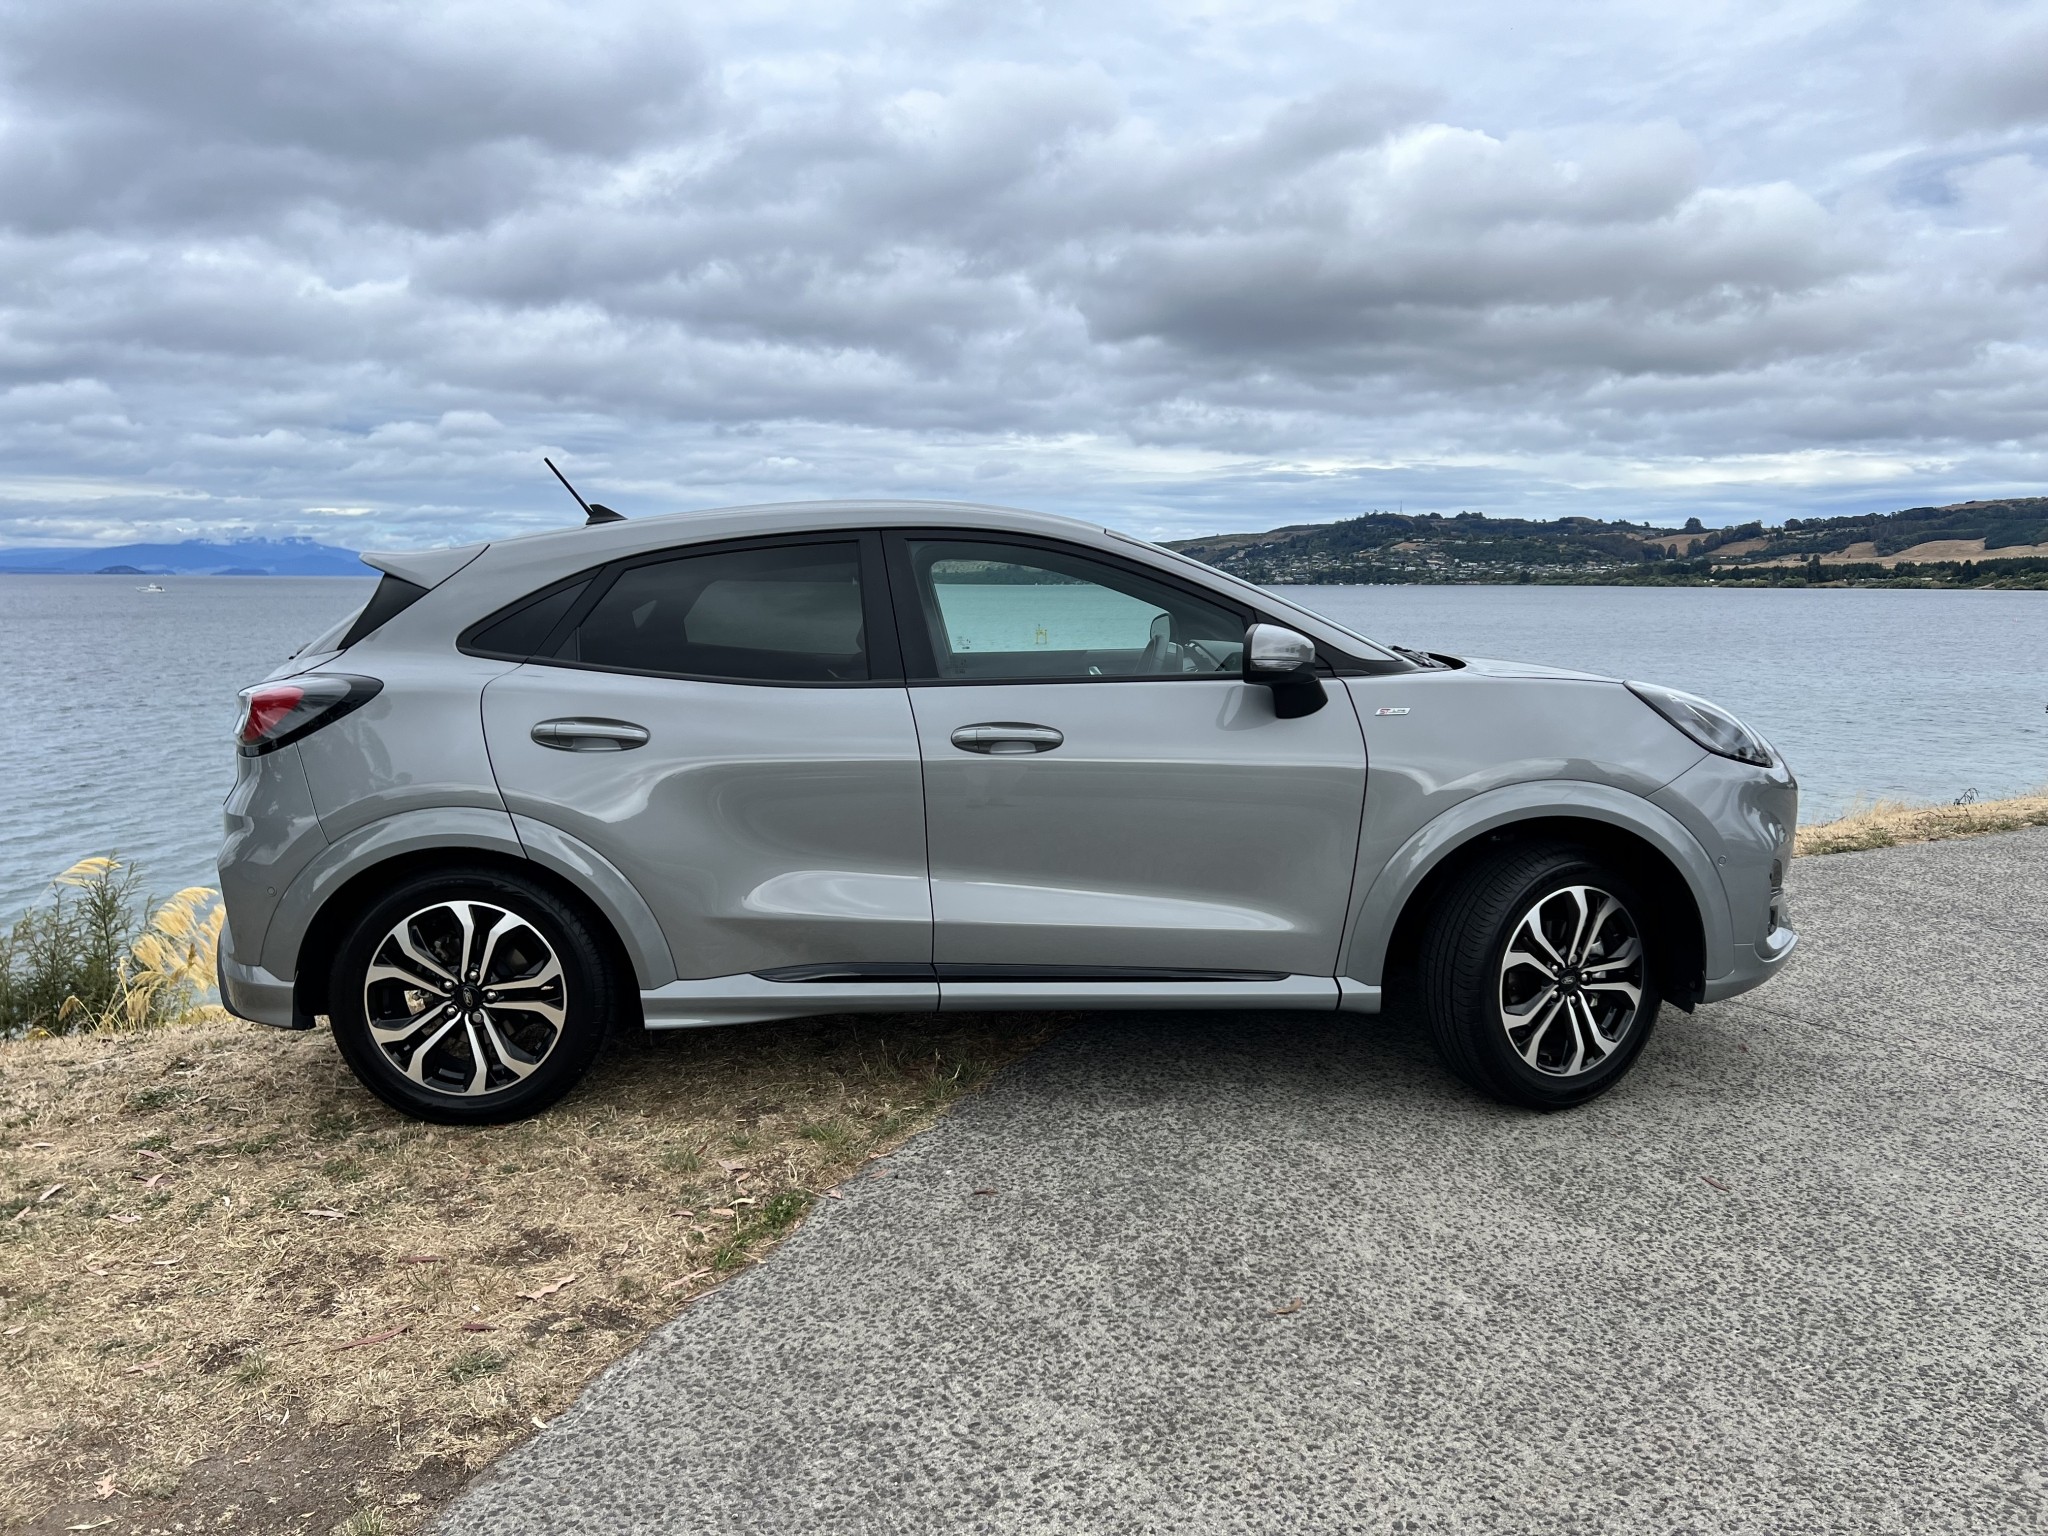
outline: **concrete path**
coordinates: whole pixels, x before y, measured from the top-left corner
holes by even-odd
[[[1807,945],[1791,973],[1749,999],[1667,1019],[1629,1083],[1589,1109],[1547,1118],[1490,1107],[1451,1085],[1415,1036],[1388,1022],[1267,1017],[1100,1017],[1069,1031],[819,1213],[769,1262],[708,1296],[592,1386],[575,1409],[487,1473],[445,1518],[448,1533],[569,1533],[1617,1532],[1998,1532],[2048,1529],[2048,831],[1800,862],[1792,893]]]

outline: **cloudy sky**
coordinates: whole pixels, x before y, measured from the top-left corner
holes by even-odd
[[[312,535],[352,546],[445,542],[565,522],[570,509],[539,463],[553,453],[589,495],[632,513],[832,495],[959,497],[1076,513],[1155,537],[1321,519],[1373,508],[1726,521],[1909,506],[2048,486],[2048,4],[1489,0],[1373,5],[1259,1],[747,5],[0,0],[0,546],[255,533]]]

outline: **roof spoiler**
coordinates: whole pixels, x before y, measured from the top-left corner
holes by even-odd
[[[363,552],[359,558],[368,566],[423,588],[431,589],[447,579],[475,559],[489,546],[487,542],[457,547],[395,552]]]

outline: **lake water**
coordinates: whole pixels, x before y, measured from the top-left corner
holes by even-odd
[[[1947,801],[1973,788],[1986,799],[2048,783],[2048,594],[2019,592],[1488,587],[1288,587],[1282,595],[1378,639],[1438,651],[1543,661],[1681,686],[1727,705],[1772,739],[1800,774],[1805,819],[1824,819],[1864,796]],[[35,898],[54,875],[84,855],[109,851],[140,861],[155,892],[211,881],[221,802],[234,773],[228,737],[238,688],[263,676],[289,651],[366,599],[370,582],[328,578],[166,578],[167,593],[144,594],[123,577],[0,577],[0,918]]]

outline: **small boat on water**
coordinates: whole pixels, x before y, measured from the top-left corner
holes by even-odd
[[[136,590],[143,593],[164,593],[168,589],[153,582],[138,587]]]

